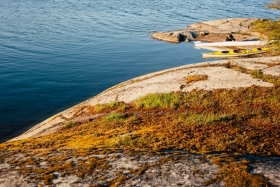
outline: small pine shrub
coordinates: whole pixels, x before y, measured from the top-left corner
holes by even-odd
[[[71,122],[69,122],[65,124],[65,128],[71,128],[76,125],[77,125],[77,122],[69,121]]]
[[[263,76],[263,72],[260,70],[254,70],[251,72],[251,76],[254,78],[256,78],[261,79]]]

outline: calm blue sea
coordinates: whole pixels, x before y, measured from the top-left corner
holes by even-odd
[[[201,62],[201,51],[193,48],[193,44],[189,43],[173,44],[157,41],[150,38],[151,31],[166,31],[185,28],[192,23],[216,19],[235,17],[248,17],[275,18],[279,15],[280,11],[272,10],[264,8],[264,4],[270,2],[266,0],[207,0],[203,1],[165,0],[136,0],[132,1],[122,0],[115,1],[109,0],[11,0],[0,0],[0,124],[0,142],[16,136],[34,125],[51,116],[91,97],[114,85],[132,78],[152,72],[196,62]]]

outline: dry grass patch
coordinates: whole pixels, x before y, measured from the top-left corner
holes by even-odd
[[[161,94],[153,94],[145,96],[126,106],[130,106],[125,110],[121,111],[117,111],[118,107],[123,104],[113,104],[105,109],[108,114],[89,122],[85,122],[78,125],[71,125],[71,128],[62,128],[58,132],[44,136],[0,144],[0,149],[5,150],[55,149],[66,148],[74,149],[91,148],[121,148],[181,149],[194,152],[230,152],[246,154],[280,155],[280,151],[279,147],[280,141],[280,96],[279,92],[280,78],[266,75],[259,71],[253,71],[228,64],[229,68],[240,70],[250,74],[254,77],[274,83],[275,87],[260,87],[254,86],[247,88],[242,88],[231,90],[218,89],[212,91],[198,90],[190,92],[176,92]]]
[[[220,170],[217,177],[213,179],[205,181],[203,185],[207,186],[218,181],[222,181],[225,183],[225,187],[249,187],[247,186],[256,187],[267,187],[271,186],[265,177],[260,175],[255,174],[251,174],[248,166],[249,162],[248,160],[240,159],[235,159],[231,157],[213,157],[212,162],[220,167]]]
[[[111,110],[120,111],[124,111],[130,108],[131,107],[127,104],[123,102],[114,102],[116,101],[112,102],[108,104],[99,104],[92,106],[90,105],[85,107],[90,111],[90,113],[94,114],[104,112],[113,111]]]
[[[44,183],[44,185],[52,185],[52,180],[57,177],[55,173],[59,173],[59,176],[63,177],[73,175],[83,178],[93,175],[97,171],[109,170],[110,166],[105,158],[100,158],[88,155],[99,154],[106,154],[114,152],[120,152],[117,150],[112,150],[108,151],[104,150],[80,149],[70,149],[66,150],[58,150],[54,152],[52,151],[46,152],[42,154],[38,152],[36,153],[31,150],[25,150],[20,158],[16,159],[17,155],[17,152],[13,152],[12,158],[3,158],[10,164],[10,168],[16,168],[20,175],[25,176],[36,181]],[[38,164],[43,162],[47,163],[43,167]],[[9,155],[11,153],[5,151],[5,155]],[[33,153],[31,157],[31,152]]]
[[[186,76],[186,81],[187,83],[191,83],[204,80],[207,80],[208,76],[204,74],[197,74],[195,75],[191,75],[187,77]]]

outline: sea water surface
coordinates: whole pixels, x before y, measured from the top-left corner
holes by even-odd
[[[203,1],[163,0],[136,0],[132,1],[122,0],[115,1],[111,0],[14,0],[0,0],[0,119],[0,142],[10,139],[45,119],[57,113],[83,101],[95,95],[116,84],[141,75],[182,65],[205,61],[201,59],[201,50],[194,49],[192,43],[171,44],[150,39],[150,34],[154,31],[165,31],[182,29],[193,23],[217,19],[236,17],[254,17],[275,19],[279,15],[279,11],[264,8],[264,4],[270,2],[266,0],[207,0]]]

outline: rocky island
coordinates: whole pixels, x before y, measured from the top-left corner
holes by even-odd
[[[237,41],[254,40],[259,40],[260,35],[258,32],[254,32],[250,31],[251,24],[258,19],[256,18],[230,18],[228,19],[214,20],[210,21],[195,23],[190,25],[185,29],[173,31],[161,32],[155,32],[151,34],[151,37],[158,40],[163,41],[174,43],[186,42],[193,41],[201,41],[214,42],[225,41],[225,40],[229,33],[233,33],[235,38]]]
[[[280,186],[280,119],[279,115],[280,111],[280,56],[265,55],[252,58],[230,59],[208,62],[191,64],[145,75],[126,81],[108,89],[96,96],[87,100],[44,121],[17,137],[0,145],[0,186],[79,186]],[[176,43],[189,40],[216,41],[223,41],[228,33],[233,33],[236,40],[252,40],[259,39],[260,35],[255,32],[250,32],[250,25],[257,19],[253,18],[233,18],[192,24],[186,29],[180,31],[162,32],[153,33],[151,37],[160,40]]]

